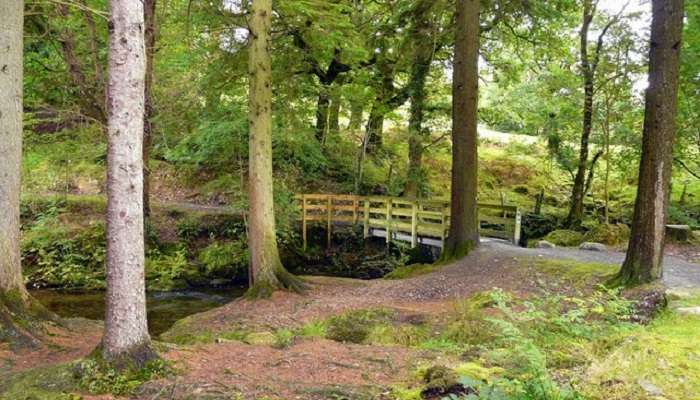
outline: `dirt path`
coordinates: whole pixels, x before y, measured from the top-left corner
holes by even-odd
[[[569,259],[584,262],[590,262],[619,265],[623,263],[625,258],[625,253],[617,251],[606,251],[602,252],[582,250],[575,248],[530,249],[515,247],[507,244],[493,243],[494,250],[504,251],[513,254],[518,254],[529,257],[542,257],[550,259]],[[669,255],[668,252],[664,259],[664,274],[663,281],[669,288],[691,288],[700,289],[700,264],[693,263],[683,258],[673,255]]]

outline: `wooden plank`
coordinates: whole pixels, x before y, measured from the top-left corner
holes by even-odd
[[[492,224],[503,225],[507,227],[510,227],[515,225],[515,219],[511,218],[507,218],[492,216],[484,216],[480,215],[479,217],[479,221]]]

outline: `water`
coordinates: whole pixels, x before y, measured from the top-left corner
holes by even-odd
[[[240,296],[245,292],[245,288],[239,287],[224,289],[208,289],[192,291],[156,292],[148,293],[147,298],[148,321],[150,334],[155,337],[166,331],[179,319],[223,305]],[[45,289],[31,291],[32,295],[46,307],[58,315],[66,318],[79,317],[97,320],[103,320],[105,311],[105,293],[101,291],[81,292],[71,292]]]

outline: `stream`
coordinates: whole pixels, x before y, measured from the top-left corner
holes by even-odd
[[[197,313],[221,306],[244,294],[246,287],[234,287],[225,289],[204,289],[167,292],[151,292],[147,294],[148,325],[152,337],[156,338],[171,327],[178,320]],[[101,291],[81,292],[74,292],[44,289],[30,291],[32,295],[51,311],[64,318],[73,318],[78,317],[96,320],[103,320],[105,309],[105,292]]]

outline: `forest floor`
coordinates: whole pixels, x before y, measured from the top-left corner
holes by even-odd
[[[592,291],[595,283],[616,272],[624,254],[613,252],[596,252],[568,249],[525,249],[498,242],[486,242],[476,251],[456,263],[431,269],[426,274],[405,279],[364,281],[338,278],[307,277],[310,288],[304,295],[277,291],[270,299],[254,301],[239,299],[219,308],[183,319],[161,337],[161,355],[172,363],[177,373],[141,386],[133,396],[142,399],[238,399],[396,399],[392,387],[409,386],[416,381],[416,369],[423,365],[452,365],[465,358],[458,352],[446,352],[419,346],[399,346],[388,343],[357,344],[327,339],[327,334],[317,332],[321,322],[357,310],[390,310],[390,323],[399,326],[440,326],[453,317],[457,301],[496,288],[521,299],[533,299],[549,296],[581,296]],[[99,326],[82,321],[65,332],[54,332],[49,340],[55,344],[39,351],[17,355],[0,349],[0,363],[5,371],[17,372],[78,359],[87,355],[98,344],[101,333]],[[666,286],[700,289],[700,266],[676,256],[666,256]],[[3,398],[3,375],[0,371],[0,398]],[[113,397],[106,395],[84,399],[107,399]],[[698,251],[673,249],[679,254]],[[553,275],[552,266],[559,270]]]

